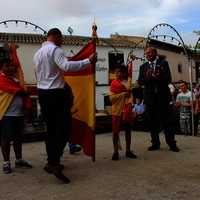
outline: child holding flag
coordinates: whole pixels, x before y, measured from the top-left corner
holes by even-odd
[[[127,67],[123,65],[118,65],[115,69],[114,73],[116,78],[116,79],[112,81],[110,88],[110,100],[112,103],[112,122],[113,134],[113,138],[114,154],[113,152],[112,160],[117,160],[119,159],[119,155],[118,151],[120,148],[119,134],[121,126],[121,124],[125,131],[126,148],[126,152],[125,156],[131,158],[137,158],[137,156],[130,151],[131,141],[131,137],[132,115],[132,101],[133,103],[132,91],[128,85],[128,67]]]
[[[0,61],[0,69],[2,73],[0,75],[0,105],[1,139],[1,148],[4,160],[3,168],[3,172],[6,174],[11,172],[10,157],[10,142],[13,141],[13,146],[16,158],[15,165],[16,168],[31,168],[33,167],[22,159],[22,136],[24,125],[24,119],[25,113],[28,114],[28,112],[32,106],[31,101],[29,95],[24,88],[20,86],[19,81],[14,75],[16,71],[15,67],[13,63],[13,60],[9,58],[6,58]]]

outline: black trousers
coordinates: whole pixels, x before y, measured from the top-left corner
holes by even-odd
[[[47,130],[45,140],[48,163],[52,165],[58,165],[60,162],[60,158],[63,154],[63,151],[68,140],[69,136],[72,131],[72,120],[69,105],[67,105],[67,96],[64,89],[53,89],[51,90],[40,90],[38,100],[39,98],[39,103],[41,107],[41,113],[43,114],[45,122],[46,122]]]
[[[163,104],[155,94],[155,97],[151,105],[147,105],[146,108],[147,108],[147,112],[149,123],[151,138],[151,140],[152,144],[159,147],[160,145],[159,132],[160,134],[160,123],[161,121],[162,129],[164,129],[164,130],[166,142],[169,146],[176,144],[176,142],[175,140],[173,127],[172,116],[171,108],[169,104]]]

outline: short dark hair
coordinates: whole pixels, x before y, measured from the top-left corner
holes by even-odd
[[[0,61],[0,68],[2,68],[5,63],[9,62],[13,62],[14,61],[10,58],[5,58],[1,60]]]
[[[183,84],[187,85],[189,84],[185,81],[181,81],[180,83],[179,81],[179,84]]]
[[[62,32],[57,28],[53,28],[49,30],[47,34],[47,37],[53,35],[61,35],[62,37]]]
[[[124,66],[126,65],[120,64],[116,66],[115,68],[116,69],[114,70],[119,69],[124,73],[128,73],[128,67]]]
[[[135,100],[138,99],[141,101],[142,101],[142,98],[140,97],[136,97]]]

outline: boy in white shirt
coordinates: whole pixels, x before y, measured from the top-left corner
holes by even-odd
[[[184,81],[180,83],[180,88],[182,92],[178,94],[176,99],[175,106],[179,107],[180,109],[180,122],[181,132],[186,135],[187,134],[191,134],[190,131],[190,123],[191,107],[193,102],[191,98],[191,91],[188,90],[188,86],[187,82]],[[193,99],[195,99],[194,94],[193,95]]]

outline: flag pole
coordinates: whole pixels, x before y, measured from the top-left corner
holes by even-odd
[[[96,78],[95,74],[96,70],[95,71],[96,67],[96,64],[94,64],[96,63],[92,64],[93,74],[93,79],[94,89],[93,87],[94,91],[93,89],[94,98],[93,111],[94,111],[93,116],[94,118],[93,123],[94,131],[93,133],[95,134],[94,137],[94,150],[93,163],[95,160],[95,146],[96,146],[95,142],[96,128],[96,120],[95,116],[96,108],[96,81],[95,76]],[[95,16],[94,18],[94,22],[92,26],[92,41],[94,45],[93,46],[93,51],[95,54],[96,50],[96,42],[98,42],[97,29],[97,25],[95,23]]]

